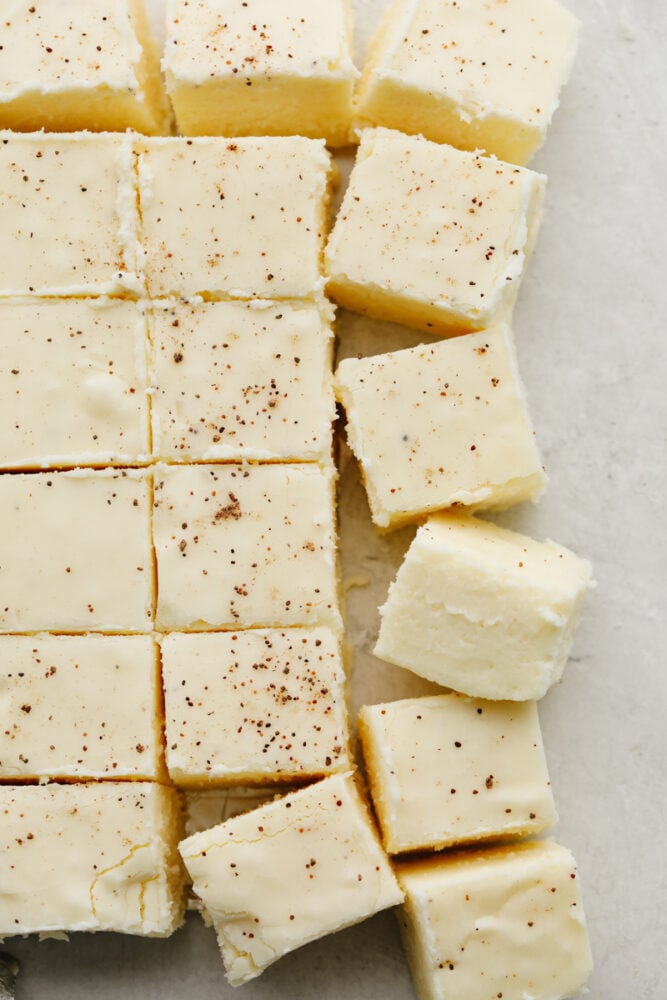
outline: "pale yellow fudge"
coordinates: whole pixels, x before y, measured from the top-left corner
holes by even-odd
[[[335,471],[312,464],[229,465],[157,466],[155,476],[154,539],[157,561],[158,587],[157,624],[161,630],[265,627],[325,624],[337,628],[341,624],[338,605],[334,503]]]
[[[129,128],[150,134],[169,133],[171,114],[161,80],[158,50],[149,34],[144,0],[101,0],[74,4],[59,0],[13,0],[4,4],[0,30],[0,126],[25,131],[44,128],[57,131],[99,130],[122,131]]]
[[[280,957],[307,943],[361,921],[383,909],[400,903],[403,897],[378,840],[369,813],[357,789],[352,774],[333,776],[185,840],[179,847],[196,894],[201,898],[205,914],[216,930],[229,982],[236,986],[254,978]]]
[[[139,304],[115,299],[25,299],[0,299],[0,412],[4,414],[0,451],[0,467],[14,469],[66,466],[128,464],[147,461],[150,454],[146,351],[146,324]]]
[[[334,300],[349,309],[440,335],[476,330],[509,319],[538,230],[546,180],[543,175],[487,157],[381,128],[363,130],[350,181],[326,249],[327,289]]]
[[[188,634],[169,633],[162,641],[162,669],[165,697],[167,763],[171,778],[180,786],[263,784],[310,779],[349,768],[345,678],[339,638],[328,628],[298,628]]]
[[[331,158],[322,141],[295,136],[250,138],[149,139],[137,142],[143,246],[149,295],[204,296],[208,298],[307,298],[320,291],[323,285],[321,258],[326,231],[329,189],[332,178]]]
[[[0,476],[0,513],[3,529],[0,545],[0,632],[67,631],[99,631],[122,632],[150,631],[152,622],[153,576],[150,530],[150,483],[147,474],[129,470],[78,471],[26,474],[5,474]]]
[[[163,62],[168,92],[175,109],[179,132],[184,135],[297,135],[326,139],[330,146],[346,145],[351,139],[352,97],[358,74],[351,56],[351,17],[348,0],[330,0],[320,5],[308,0],[199,0],[167,0],[167,34]]]
[[[552,542],[542,542],[462,514],[437,514],[419,528],[381,610],[381,626],[375,650],[377,656],[445,686],[481,698],[520,701],[540,698],[561,678],[572,644],[584,597],[591,584],[591,565],[567,549]]]
[[[361,468],[375,525],[385,529],[451,505],[502,509],[518,502],[536,498],[542,492],[545,478],[518,369],[512,332],[503,324],[475,334],[363,359],[349,358],[340,363],[336,377],[336,392],[346,411],[348,440]]]
[[[535,702],[491,702],[456,694],[446,694],[362,707],[358,720],[359,729],[368,778],[385,848],[392,854],[441,848],[484,840],[536,834],[555,823],[556,815]]]
[[[154,455],[170,461],[198,460],[330,461],[335,405],[332,374],[333,332],[333,309],[326,303],[255,301],[250,302],[174,303],[153,304],[151,320],[152,362],[152,422]]]
[[[407,898],[398,918],[418,1000],[496,1000],[563,1000],[581,993],[593,967],[575,860],[568,849],[549,841],[520,844],[479,853],[453,854],[399,865],[396,873]]]
[[[60,134],[0,132],[0,175],[4,178],[0,192],[0,230],[3,236],[3,260],[0,278],[0,297],[34,294],[60,296],[139,294],[142,286],[138,272],[138,223],[132,145],[130,136],[86,133]]]
[[[0,786],[0,851],[4,860],[0,889],[0,936],[66,931],[112,931],[144,936],[167,937],[182,924],[184,915],[184,877],[176,846],[182,830],[182,814],[176,791],[154,782],[90,782],[71,784]]]
[[[0,701],[3,707],[3,724],[0,728],[0,781],[48,780],[73,780],[110,778],[155,779],[165,778],[162,744],[162,698],[157,645],[149,635],[106,636],[102,635],[64,636],[38,634],[29,636],[0,636]]]
[[[483,149],[511,162],[525,164],[542,144],[575,58],[579,21],[556,0],[406,0],[392,0],[372,42],[357,97],[357,119],[362,124],[383,125],[470,150]]]

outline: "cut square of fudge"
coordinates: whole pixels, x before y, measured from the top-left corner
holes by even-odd
[[[327,212],[332,165],[323,141],[296,136],[252,138],[149,139],[138,143],[141,214],[147,283],[150,296],[204,296],[208,298],[302,298],[311,296],[323,286],[321,259],[327,224]]]
[[[334,506],[334,471],[314,465],[202,465],[157,467],[155,482],[154,537],[158,578],[157,626],[162,630],[267,627],[326,624],[339,627]]]
[[[186,840],[179,847],[196,894],[201,898],[206,915],[216,929],[228,980],[237,986],[259,975],[272,962],[304,944],[358,922],[401,901],[402,895],[378,840],[369,813],[357,790],[352,774],[332,776]]]
[[[375,655],[452,689],[483,699],[538,700],[560,678],[570,652],[585,593],[591,585],[591,565],[565,548],[550,542],[542,543],[475,518],[451,514],[434,515],[418,530],[381,610],[381,625]]]
[[[130,781],[39,785],[0,786],[0,850],[5,861],[0,888],[0,936],[66,931],[112,931],[145,936],[166,937],[181,925],[184,915],[184,875],[176,846],[182,830],[181,806],[175,790],[156,783]]]
[[[472,1000],[501,997],[505,1000],[559,1000],[576,995],[584,988],[593,966],[575,861],[568,849],[554,843],[546,841],[518,844],[481,853],[454,854],[398,865],[398,880],[407,897],[398,917],[418,1000]]]
[[[532,702],[488,702],[452,693],[363,707],[359,715],[359,729],[375,810],[381,827],[385,848],[392,854],[410,851],[439,849],[456,844],[537,833],[554,824],[557,818],[547,769],[536,704]]]
[[[171,115],[161,79],[158,49],[149,34],[144,0],[97,0],[93,3],[69,4],[59,0],[16,0],[5,9],[0,28],[0,126],[22,131],[45,129],[58,131],[99,130],[122,131],[128,128],[151,134],[169,133]]]
[[[345,678],[339,639],[327,628],[297,628],[190,634],[169,634],[162,640],[162,666],[165,700],[167,762],[171,778],[181,786],[194,786],[284,782],[315,778],[349,768]]]
[[[137,272],[138,231],[132,145],[130,137],[106,134],[20,134],[0,131],[0,173],[4,179],[0,193],[0,227],[4,242],[0,297],[23,295],[71,296],[138,293],[142,289]]]
[[[5,415],[0,450],[0,466],[6,468],[44,468],[61,466],[125,464],[146,461],[150,453],[146,359],[146,324],[139,304],[115,299],[25,299],[0,299],[0,399]]]
[[[359,460],[375,525],[386,528],[448,506],[473,506],[477,508],[503,508],[524,500],[536,498],[542,491],[545,479],[518,369],[512,334],[504,324],[476,334],[363,359],[342,360],[336,376],[336,392],[346,411],[348,441]]]
[[[484,149],[514,163],[525,164],[543,143],[563,85],[567,81],[576,51],[579,21],[556,0],[473,0],[461,3],[454,0],[392,0],[371,45],[357,99],[357,113],[360,123],[385,126],[465,149]]]
[[[353,92],[358,73],[351,58],[351,17],[348,0],[328,0],[327,4],[315,5],[309,0],[250,0],[242,5],[233,0],[199,0],[169,0],[167,7],[167,36],[163,61],[168,91],[175,109],[180,134],[187,135],[299,135],[326,139],[329,145],[340,146],[350,142]]]
[[[0,543],[0,632],[67,631],[99,631],[122,632],[149,631],[152,625],[153,573],[150,528],[150,484],[147,474],[129,470],[78,471],[26,474],[5,474],[0,476],[0,512],[4,528]]]
[[[157,647],[150,635],[109,636],[98,635],[66,636],[39,634],[28,636],[0,636],[0,700],[4,706],[5,724],[0,731],[0,781],[121,778],[156,779],[165,777],[162,746],[162,698]]]
[[[364,130],[350,181],[326,249],[327,290],[336,302],[355,311],[441,335],[481,329],[510,316],[539,225],[546,178],[538,173],[497,160],[382,128]]]
[[[170,461],[212,460],[330,461],[332,448],[332,426],[335,416],[332,373],[333,310],[325,303],[255,301],[250,302],[162,303],[154,305],[151,318],[153,450],[156,456]]]

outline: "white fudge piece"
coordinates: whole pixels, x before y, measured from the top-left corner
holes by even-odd
[[[348,441],[361,466],[374,524],[386,528],[452,505],[499,509],[540,495],[545,479],[518,369],[512,334],[505,325],[475,334],[364,359],[342,360],[336,376],[336,393],[346,409]]]
[[[364,129],[344,200],[326,249],[327,289],[334,300],[350,309],[440,335],[485,328],[495,322],[509,319],[538,229],[546,179],[543,175],[496,160],[386,129]]]
[[[4,723],[0,729],[0,778],[4,780],[120,778],[158,779],[165,777],[162,746],[162,698],[157,647],[151,636],[59,636],[40,634],[29,636],[0,636],[0,701],[3,706]]]
[[[160,784],[134,781],[12,786],[0,786],[0,850],[4,859],[0,891],[0,936],[67,931],[112,931],[145,936],[169,936],[184,920],[184,878],[176,847],[183,825],[177,792]]]
[[[416,0],[392,0],[370,48],[356,103],[360,123],[386,126],[466,149],[484,149],[514,163],[525,164],[542,144],[557,104],[560,90],[567,80],[576,52],[579,21],[555,0]]]
[[[335,406],[332,383],[333,311],[326,303],[254,302],[166,303],[153,305],[151,328],[153,348],[152,393],[153,450],[156,456],[173,461],[202,460],[258,460],[297,461],[330,460]]]
[[[158,588],[157,626],[162,630],[265,627],[324,624],[339,627],[334,510],[334,471],[313,465],[212,465],[157,467],[155,482],[154,537],[157,558]]]
[[[381,827],[384,844],[389,853],[435,849],[486,839],[535,834],[554,824],[557,818],[546,763],[536,704],[532,702],[488,702],[452,693],[363,707],[359,715],[359,729],[375,810]]]
[[[147,283],[150,296],[202,294],[209,298],[305,298],[317,293],[323,285],[321,258],[327,223],[328,196],[331,177],[331,160],[322,140],[293,137],[167,139],[138,140],[140,197]]]
[[[0,475],[0,511],[3,527],[0,550],[0,632],[29,632],[42,630],[134,632],[151,630],[153,593],[149,479],[146,474],[133,471],[98,470],[90,471],[77,470],[69,472]]]
[[[0,466],[7,468],[44,468],[60,466],[127,464],[146,461],[150,452],[146,360],[146,324],[139,304],[120,300],[28,299],[0,299],[0,413],[4,414],[0,454]]]
[[[438,683],[470,695],[490,699],[528,700],[541,698],[561,676],[568,657],[586,591],[591,585],[591,565],[565,548],[550,542],[540,543],[528,537],[464,515],[442,514],[433,516],[418,531],[383,605],[376,655]]]
[[[4,179],[0,193],[0,229],[3,235],[3,264],[0,279],[0,297],[31,294],[69,296],[138,293],[142,289],[138,273],[138,225],[131,138],[118,135],[95,135],[87,133],[64,135],[37,133],[23,135],[5,131],[0,132],[0,173]]]
[[[352,774],[333,776],[183,841],[179,848],[205,912],[216,929],[229,982],[237,986],[259,975],[271,963],[304,944],[358,922],[401,901],[402,895],[379,843],[369,813],[358,792]]]
[[[399,865],[396,873],[407,898],[398,917],[418,1000],[476,1000],[501,997],[505,1000],[559,1000],[581,992],[593,967],[575,860],[567,849],[551,842],[529,842],[482,853],[455,854]]]
[[[353,91],[358,74],[351,55],[351,19],[348,0],[328,0],[327,4],[315,5],[309,0],[251,0],[240,4],[233,0],[169,0],[167,7],[167,36],[163,63],[169,93],[175,109],[180,134],[189,135],[300,135],[326,139],[329,145],[345,145],[350,141]]]

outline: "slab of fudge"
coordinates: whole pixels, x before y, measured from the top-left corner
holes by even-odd
[[[36,785],[0,786],[0,848],[4,861],[0,892],[0,936],[66,931],[112,931],[144,936],[167,937],[182,924],[184,915],[184,876],[176,846],[182,830],[181,806],[175,790],[154,782],[131,781]]]
[[[346,411],[348,441],[360,463],[374,523],[386,529],[446,507],[502,508],[540,495],[545,478],[518,369],[512,333],[503,325],[474,334],[364,359],[345,359],[338,367],[335,390]]]
[[[381,610],[381,626],[375,650],[377,656],[455,690],[480,698],[521,701],[541,698],[562,676],[586,592],[591,587],[591,565],[567,549],[550,541],[543,543],[464,514],[440,514],[432,516],[417,532]]]
[[[0,127],[30,132],[44,128],[54,131],[123,131],[128,128],[151,134],[169,133],[171,121],[169,104],[163,89],[158,50],[149,34],[144,0],[97,0],[93,3],[69,4],[59,0],[16,0],[5,7],[0,25]]]
[[[593,967],[575,860],[566,848],[548,841],[523,843],[478,853],[457,853],[399,865],[396,873],[407,898],[398,918],[418,1000],[475,1000],[497,998],[504,1000],[563,1000],[581,993]]]
[[[91,631],[127,632],[150,631],[152,624],[153,596],[153,562],[150,531],[150,486],[148,474],[130,470],[76,470],[63,472],[0,475],[0,513],[4,529],[0,541],[0,632],[67,631]]]
[[[152,365],[152,423],[154,455],[170,461],[196,460],[330,461],[335,407],[332,382],[333,310],[328,303],[254,301],[248,302],[154,303],[151,318]]]
[[[556,0],[470,0],[463,4],[454,0],[392,0],[371,44],[357,98],[357,117],[361,124],[382,125],[469,150],[483,149],[513,163],[525,164],[542,144],[575,57],[579,21]]]
[[[478,330],[510,317],[539,226],[546,179],[543,175],[473,152],[467,152],[388,129],[364,129],[349,184],[326,249],[327,289],[333,300],[349,309],[439,335]]]
[[[0,700],[3,705],[4,724],[0,729],[0,781],[101,779],[106,778],[158,779],[166,777],[162,745],[162,696],[157,645],[149,635],[61,635],[38,634],[27,636],[0,635]]]
[[[316,6],[309,0],[253,0],[240,4],[232,0],[195,1],[171,0],[167,5],[167,35],[163,63],[168,91],[176,112],[179,132],[184,135],[299,135],[326,139],[328,145],[341,146],[350,142],[353,92],[358,73],[351,57],[351,14],[348,0],[332,0]]]
[[[182,841],[179,848],[197,895],[201,898],[205,915],[216,930],[229,982],[237,986],[259,975],[265,968],[287,953],[307,943],[361,921],[379,911],[401,902],[402,894],[379,842],[368,810],[357,789],[352,774],[332,776]]]

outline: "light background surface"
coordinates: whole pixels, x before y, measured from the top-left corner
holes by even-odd
[[[598,587],[590,599],[563,682],[541,702],[541,718],[560,818],[556,835],[578,858],[596,966],[590,985],[590,1000],[663,1000],[667,995],[667,868],[666,864],[667,638],[667,533],[663,513],[667,473],[667,370],[665,336],[667,301],[665,169],[667,165],[667,4],[662,0],[567,0],[584,25],[578,61],[545,147],[532,165],[549,175],[547,208],[537,249],[522,287],[514,321],[520,364],[549,478],[548,491],[538,506],[522,506],[498,519],[512,527],[565,544],[593,560]],[[73,935],[69,942],[27,940],[4,944],[24,962],[17,1000],[140,1000],[224,1000],[233,996],[245,1000],[414,1000],[393,916],[386,914],[290,955],[238,993],[226,985],[214,937],[194,914],[171,940],[157,941],[110,935]],[[373,531],[354,465],[343,449],[341,514],[344,576],[358,583],[348,591],[349,636],[355,647],[352,692],[354,706],[429,690],[410,673],[378,663],[370,653],[376,635],[378,606],[413,534],[409,529],[380,539]],[[340,354],[373,353],[418,343],[419,335],[342,313],[339,319]],[[360,54],[384,0],[356,0],[358,43]]]

